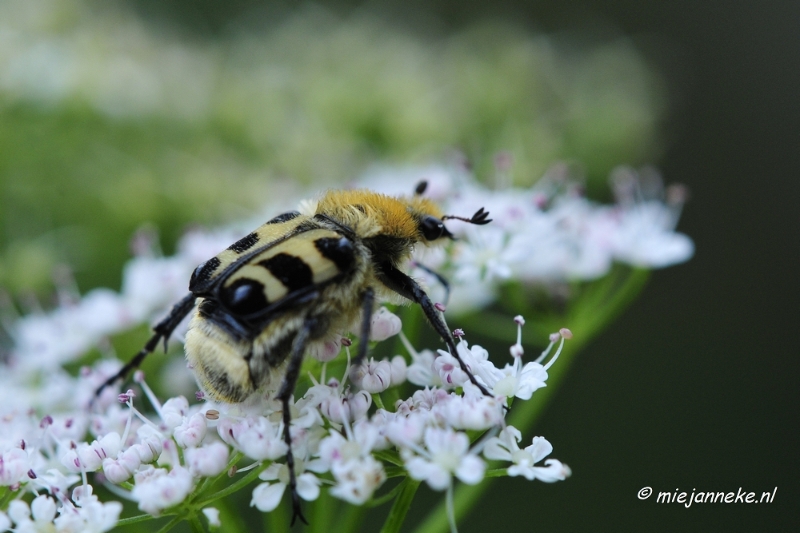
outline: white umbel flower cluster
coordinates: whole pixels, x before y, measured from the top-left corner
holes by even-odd
[[[694,245],[689,237],[675,231],[686,194],[681,186],[664,187],[654,170],[646,169],[640,173],[628,168],[619,168],[612,173],[611,182],[616,201],[613,205],[600,205],[585,198],[582,181],[572,177],[564,165],[556,165],[531,188],[512,188],[490,189],[476,181],[468,172],[446,167],[432,167],[411,169],[375,168],[356,184],[387,194],[408,194],[420,180],[428,181],[427,195],[440,203],[446,213],[465,216],[482,207],[491,214],[492,222],[485,226],[451,224],[447,226],[459,239],[447,253],[440,249],[420,251],[417,261],[427,269],[416,269],[413,273],[433,286],[438,284],[426,270],[432,269],[446,276],[453,284],[452,297],[447,308],[449,312],[460,313],[478,309],[494,301],[503,283],[520,282],[526,285],[546,285],[568,281],[592,280],[606,275],[615,261],[644,269],[661,268],[686,261],[694,254]]]
[[[158,316],[185,294],[186,281],[195,266],[243,235],[237,228],[210,232],[194,230],[181,239],[176,256],[160,258],[145,241],[135,248],[140,252],[125,268],[122,291],[96,289],[83,296],[62,293],[57,310],[16,317],[4,310],[3,324],[13,342],[0,370],[0,503],[0,531],[54,530],[59,531],[108,531],[117,523],[122,506],[116,501],[100,502],[93,487],[102,483],[116,495],[136,501],[140,510],[155,517],[182,505],[197,505],[213,482],[229,475],[250,492],[251,505],[264,513],[278,507],[290,483],[281,403],[274,399],[276,390],[265,390],[241,405],[190,404],[182,395],[162,401],[151,392],[140,373],[134,378],[148,399],[145,415],[133,389],[123,393],[107,388],[95,399],[93,391],[119,368],[105,339]],[[569,467],[548,457],[553,447],[541,436],[525,447],[520,431],[504,423],[509,402],[528,399],[547,382],[548,372],[571,333],[565,329],[550,336],[551,345],[536,359],[525,362],[520,336],[510,349],[511,361],[498,368],[483,347],[469,344],[461,331],[456,331],[458,354],[491,397],[481,394],[450,353],[416,349],[402,334],[400,319],[383,307],[373,315],[371,340],[378,342],[399,335],[408,353],[384,360],[370,359],[332,379],[326,376],[327,362],[341,356],[350,339],[332,338],[310,358],[320,361],[308,387],[297,389],[291,408],[291,436],[298,496],[312,502],[323,490],[356,506],[372,499],[389,475],[404,475],[450,493],[455,480],[472,485],[483,480],[488,461],[506,461],[508,475],[550,482],[567,478]],[[472,310],[491,302],[504,282],[543,284],[602,276],[614,261],[654,268],[686,260],[692,253],[692,241],[674,230],[682,197],[673,190],[667,201],[656,199],[663,189],[626,169],[613,176],[618,202],[610,207],[590,203],[567,178],[550,175],[528,190],[489,190],[464,173],[435,168],[418,171],[373,173],[359,184],[389,193],[408,193],[421,178],[429,181],[428,194],[441,203],[448,214],[468,214],[484,206],[495,220],[478,231],[468,223],[449,226],[460,238],[449,247],[418,254],[415,275],[426,277],[432,268],[454,281],[449,310]],[[110,356],[72,377],[63,367],[95,347]],[[384,407],[381,395],[390,388],[409,383],[420,387],[406,398]],[[219,524],[219,512],[211,506],[202,509],[209,524]],[[478,443],[469,439],[476,432],[485,434]],[[174,337],[180,342],[183,330],[179,326]],[[520,331],[525,320],[515,317]]]
[[[274,400],[275,390],[262,391],[243,404],[227,405],[202,402],[191,405],[183,396],[160,401],[147,385],[140,371],[134,377],[149,402],[154,415],[145,415],[134,406],[137,395],[132,389],[115,396],[110,390],[93,400],[62,405],[40,420],[33,417],[30,410],[4,407],[0,423],[0,488],[13,496],[7,509],[0,511],[0,529],[26,530],[28,522],[51,524],[55,531],[107,531],[116,524],[122,505],[118,502],[98,502],[92,485],[101,483],[119,496],[136,501],[140,510],[154,516],[187,502],[195,502],[205,481],[232,475],[234,482],[253,468],[262,482],[252,488],[251,505],[265,513],[277,508],[289,484],[281,403]],[[402,466],[410,478],[424,481],[435,490],[451,489],[454,478],[470,485],[483,480],[487,459],[510,462],[508,474],[549,481],[566,478],[570,470],[556,460],[536,466],[553,448],[542,439],[523,451],[516,447],[521,433],[504,423],[506,396],[488,397],[462,376],[420,389],[390,408],[371,409],[374,396],[363,389],[353,389],[346,383],[349,375],[370,376],[370,369],[385,365],[388,387],[405,384],[405,365],[398,365],[398,356],[391,361],[366,361],[359,372],[345,371],[342,378],[325,381],[325,364],[306,390],[298,390],[292,405],[291,431],[298,496],[313,502],[325,485],[333,496],[358,506],[370,500],[387,478],[386,464]],[[490,389],[512,374],[523,384],[527,379],[516,361],[502,369],[494,367],[480,346],[469,347],[463,338],[457,347],[482,384]],[[113,369],[102,363],[70,380],[73,390],[96,390]],[[503,426],[504,430],[478,447],[471,445],[467,430],[496,432]],[[550,362],[554,362],[570,333],[563,329]],[[436,364],[448,355],[429,361],[428,376],[437,375]],[[251,465],[237,472],[235,464],[243,458]],[[546,369],[538,373],[536,384],[544,385]],[[388,310],[376,312],[376,320],[387,319]],[[203,511],[211,520],[216,516],[210,507]],[[29,505],[25,496],[28,492],[37,495]],[[522,385],[515,390],[530,390],[532,385]],[[404,372],[392,372],[392,366],[400,366]],[[551,355],[553,343],[542,356]],[[417,356],[412,366],[423,364]]]

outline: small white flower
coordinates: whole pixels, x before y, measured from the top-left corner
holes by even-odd
[[[480,383],[491,388],[494,382],[503,377],[502,371],[496,368],[489,358],[488,351],[478,345],[474,345],[470,348],[466,340],[462,339],[458,343],[456,347],[458,354]]]
[[[151,463],[159,459],[163,451],[163,438],[152,426],[144,425],[137,432],[141,442],[130,447],[137,453],[142,463]]]
[[[384,423],[384,432],[387,439],[395,445],[401,448],[408,447],[412,447],[421,443],[425,429],[428,426],[431,416],[429,412],[422,413],[418,411],[411,411],[405,416],[387,412],[387,416],[392,416]]]
[[[207,422],[204,414],[199,412],[187,418],[184,418],[183,422],[174,429],[173,437],[178,445],[184,448],[199,446],[205,436],[207,428]]]
[[[52,523],[56,515],[56,510],[57,510],[55,501],[47,495],[38,495],[31,503],[31,511],[35,522]]]
[[[135,475],[135,485],[130,496],[139,503],[139,509],[157,517],[161,511],[183,501],[189,494],[193,487],[192,475],[186,468],[176,467],[169,471],[165,469],[157,469],[151,466]]]
[[[412,479],[423,480],[434,490],[445,490],[450,486],[453,474],[463,482],[469,484],[476,484],[482,480],[485,472],[485,463],[474,453],[469,452],[469,441],[466,434],[452,431],[454,430],[429,427],[424,434],[425,452],[424,456],[414,455],[407,449],[402,450],[405,466]]]
[[[407,364],[405,358],[399,355],[395,355],[390,361],[391,369],[391,385],[394,386],[400,385],[406,381],[407,369]]]
[[[121,437],[117,432],[112,432],[89,444],[85,443],[79,443],[77,448],[69,450],[61,456],[61,462],[70,472],[77,473],[83,471],[95,471],[101,468],[104,460],[108,458],[115,458],[119,452]]]
[[[28,455],[24,450],[17,448],[13,448],[0,455],[0,486],[7,486],[19,482],[23,475],[25,475],[30,467]]]
[[[559,461],[554,459],[545,460],[545,466],[533,466],[552,452],[553,447],[544,437],[534,437],[532,444],[523,450],[519,448],[518,443],[521,438],[521,434],[515,427],[507,426],[498,437],[494,437],[487,441],[483,451],[485,458],[490,459],[510,461],[515,463],[507,469],[509,476],[522,476],[529,480],[538,479],[545,482],[553,482],[566,479],[571,473],[570,469]]]
[[[229,454],[229,450],[227,446],[220,442],[214,442],[201,447],[187,448],[184,452],[185,464],[194,475],[199,476],[212,477],[224,471],[227,465]]]
[[[212,507],[208,507],[201,510],[208,521],[210,528],[217,528],[221,527],[220,514],[219,509]]]
[[[530,362],[521,367],[518,357],[513,366],[508,366],[504,369],[505,377],[499,380],[493,385],[492,391],[496,396],[511,397],[517,397],[524,400],[530,399],[534,391],[545,386],[548,375],[541,364],[534,362]]]
[[[117,459],[108,458],[104,459],[102,465],[103,473],[110,482],[118,484],[127,480],[133,475],[141,464],[141,460],[135,450],[129,448],[121,453]]]
[[[444,388],[455,388],[461,386],[469,379],[466,373],[461,369],[460,364],[456,358],[443,350],[439,350],[439,356],[433,362],[433,370],[438,376]]]
[[[337,483],[330,491],[332,495],[355,505],[360,505],[370,499],[374,493],[385,481],[386,475],[382,464],[369,454],[360,459],[342,462],[335,462],[332,466],[331,471]]]
[[[352,369],[350,374],[355,384],[368,392],[373,394],[382,392],[390,387],[392,380],[392,366],[390,362],[384,361],[377,362],[371,358],[369,360],[358,366]]]
[[[243,420],[235,422],[229,419],[222,420],[218,425],[218,432],[223,441],[233,444],[247,456],[257,460],[274,460],[286,454],[287,446],[283,439],[282,432],[279,424],[274,424],[266,417],[261,416],[257,417],[248,417]]]
[[[436,357],[434,353],[430,350],[423,350],[419,352],[411,351],[413,362],[408,368],[406,374],[408,381],[415,385],[423,387],[433,387],[442,386],[443,383],[438,373],[434,371],[434,361]]]
[[[78,532],[104,532],[113,529],[117,524],[122,508],[122,504],[115,501],[103,503],[99,501],[97,497],[93,495],[91,486],[79,486],[73,492],[72,499],[75,503],[77,512],[62,512],[54,521],[56,528],[59,532]]]
[[[497,398],[483,395],[478,388],[468,382],[464,384],[465,392],[464,396],[451,395],[449,401],[437,403],[433,410],[439,416],[451,427],[457,429],[485,430],[502,424],[504,416],[504,403]]]
[[[363,390],[359,390],[354,394],[346,396],[333,395],[326,398],[320,403],[320,410],[324,416],[332,422],[340,423],[357,420],[365,416],[372,402],[372,398],[369,392]]]
[[[184,420],[189,410],[188,401],[182,396],[170,398],[162,406],[159,413],[162,420],[163,427],[167,429],[173,430],[184,422]]]
[[[9,518],[16,524],[18,529],[23,525],[33,524],[30,518],[30,508],[25,500],[19,500],[15,499],[10,502],[7,509]]]
[[[251,505],[263,512],[269,512],[275,509],[279,504],[282,496],[289,484],[290,479],[289,468],[284,464],[274,463],[258,475],[260,479],[268,482],[259,484],[253,491]],[[303,472],[303,461],[297,461],[296,468],[297,491],[299,496],[306,501],[314,501],[319,497],[321,481],[311,473]]]
[[[330,435],[321,441],[319,450],[320,462],[316,469],[329,469],[333,475],[337,485],[331,490],[331,494],[350,503],[359,504],[363,503],[370,498],[376,489],[382,484],[386,477],[382,464],[372,456],[371,452],[381,440],[381,435],[377,427],[363,419],[353,427],[348,439],[336,431],[331,431]]]

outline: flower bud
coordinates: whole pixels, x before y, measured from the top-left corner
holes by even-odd
[[[203,413],[196,413],[189,418],[185,418],[181,424],[175,428],[173,435],[178,445],[183,448],[195,447],[199,445],[205,436],[207,428],[206,418]]]
[[[213,442],[211,444],[197,448],[189,448],[185,450],[184,455],[186,463],[192,474],[207,477],[215,476],[226,469],[228,458],[228,447],[224,444],[220,442]]]
[[[389,311],[385,307],[381,307],[377,312],[372,315],[370,330],[370,340],[377,341],[381,341],[391,337],[399,333],[402,327],[401,321],[399,317]]]

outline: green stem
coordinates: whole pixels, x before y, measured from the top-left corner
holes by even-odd
[[[401,482],[402,488],[382,528],[381,533],[398,533],[407,515],[415,494],[421,482],[410,478],[407,478]]]
[[[386,494],[377,498],[373,498],[373,499],[365,503],[365,507],[371,508],[379,506],[391,500],[397,496],[404,486],[402,482],[395,486],[392,490]]]
[[[119,519],[116,526],[125,526],[148,520],[156,518],[148,514],[143,514],[132,517]]]
[[[373,455],[378,459],[396,466],[402,467],[405,465],[397,453],[392,451],[386,450],[377,450],[373,451]]]
[[[202,524],[198,517],[197,513],[191,513],[187,519],[190,525],[191,529],[193,533],[205,533],[205,529]]]
[[[157,533],[165,533],[167,532],[177,525],[182,521],[182,517],[180,516],[176,516],[166,524],[160,529],[159,529]]]
[[[375,393],[376,394],[372,394],[373,401],[378,409],[385,409],[381,396],[379,394]]]
[[[0,510],[7,509],[9,502],[14,498],[15,492],[11,490],[4,486],[0,491]]]
[[[215,501],[228,495],[238,491],[256,479],[261,472],[269,466],[270,462],[265,462],[247,473],[246,475],[234,483],[229,485],[200,502],[196,504],[199,508],[203,508]]]
[[[384,470],[386,474],[387,478],[391,478],[396,477],[403,476],[407,475],[407,471],[403,467],[389,466],[384,466]]]

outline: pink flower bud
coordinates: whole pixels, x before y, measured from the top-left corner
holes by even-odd
[[[127,480],[131,477],[131,472],[128,471],[126,467],[121,464],[118,460],[108,458],[103,461],[102,469],[105,476],[111,483],[119,484]]]
[[[212,444],[197,448],[189,448],[184,451],[185,462],[192,474],[207,477],[215,476],[226,469],[229,454],[229,450],[227,446],[220,442],[213,442]]]
[[[391,337],[399,333],[402,327],[401,319],[389,311],[384,307],[382,307],[371,317],[370,339],[376,341],[381,341]]]
[[[199,445],[205,436],[207,428],[206,418],[203,413],[196,413],[189,418],[185,418],[181,424],[175,428],[173,435],[177,444],[183,448],[195,447]]]
[[[405,358],[399,355],[397,355],[391,359],[390,366],[391,364],[391,385],[396,386],[406,381],[407,365]]]

